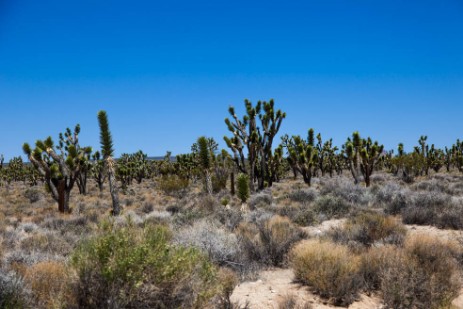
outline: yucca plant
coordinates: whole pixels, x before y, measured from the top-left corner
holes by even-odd
[[[208,142],[206,137],[202,136],[197,139],[198,151],[198,161],[203,173],[205,179],[206,192],[211,196],[213,192],[211,176],[212,160],[213,160],[211,152],[208,146]]]
[[[107,172],[110,191],[113,206],[112,215],[116,216],[120,214],[121,210],[118,195],[118,189],[115,177],[115,161],[113,158],[114,154],[113,143],[108,121],[107,114],[105,111],[102,110],[98,112],[98,119],[100,130],[100,137],[101,151]]]
[[[249,186],[249,176],[245,174],[241,173],[240,173],[237,178],[237,194],[243,204],[244,203],[246,202],[250,195]]]

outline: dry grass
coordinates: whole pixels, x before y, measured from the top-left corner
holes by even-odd
[[[409,240],[406,244],[403,252],[398,252],[393,258],[393,266],[381,272],[381,290],[385,304],[395,308],[401,307],[434,308],[442,308],[449,307],[452,301],[458,294],[461,288],[461,281],[457,263],[452,256],[449,245],[435,238],[420,236]]]
[[[347,220],[343,227],[335,228],[330,232],[330,235],[335,242],[339,242],[345,244],[352,244],[354,243],[369,247],[375,244],[394,244],[399,245],[403,243],[406,233],[406,229],[401,222],[392,216],[388,216],[375,212],[367,212],[363,211],[352,217]]]
[[[25,281],[30,287],[36,308],[62,308],[64,305],[69,307],[76,303],[75,301],[72,289],[72,281],[67,268],[64,264],[56,262],[41,262],[27,269],[24,277]]]
[[[295,278],[301,282],[308,285],[323,297],[331,300],[333,304],[340,305],[348,305],[355,300],[362,285],[361,278],[359,274],[360,265],[360,261],[359,257],[350,252],[346,246],[334,244],[329,242],[322,242],[315,240],[309,240],[301,243],[295,246],[290,255],[290,262],[295,274]]]

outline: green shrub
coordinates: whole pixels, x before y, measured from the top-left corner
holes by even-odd
[[[220,285],[217,281],[216,269],[205,256],[195,249],[182,247],[175,247],[169,244],[170,233],[165,226],[150,226],[143,228],[137,228],[131,225],[117,229],[114,224],[104,223],[100,234],[78,246],[72,257],[72,263],[78,275],[77,294],[79,306],[87,308],[175,308],[180,307],[184,308],[201,307],[220,292]]]
[[[241,174],[238,175],[237,182],[237,194],[240,199],[242,203],[245,203],[249,197],[250,196],[249,187],[249,176],[241,173]]]
[[[24,196],[31,202],[29,203],[34,203],[40,200],[41,196],[41,194],[39,190],[35,188],[29,188],[24,192]]]
[[[332,195],[325,195],[327,196],[322,196],[315,200],[314,207],[313,206],[314,211],[320,214],[327,216],[327,218],[339,218],[344,216],[350,211],[351,205],[343,199]]]
[[[268,220],[262,221],[256,224],[250,223],[241,223],[238,228],[238,236],[243,247],[243,250],[251,261],[256,261],[265,265],[280,266],[284,264],[286,255],[293,244],[302,239],[306,234],[302,231],[287,218],[279,216],[274,216]]]
[[[178,197],[184,195],[185,192],[189,184],[189,180],[186,178],[180,177],[176,175],[166,175],[161,177],[158,181],[158,185],[159,187],[165,194],[174,196]]]

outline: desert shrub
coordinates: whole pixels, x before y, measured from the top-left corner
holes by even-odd
[[[301,302],[299,301],[297,296],[293,294],[287,294],[289,295],[284,295],[280,301],[278,303],[278,309],[309,309],[313,308],[311,304],[307,302]]]
[[[30,304],[30,291],[26,287],[22,278],[12,271],[5,271],[4,269],[0,269],[0,308],[10,309],[14,309],[29,308]]]
[[[166,175],[161,177],[160,177],[158,181],[158,186],[165,194],[177,197],[181,197],[185,194],[189,184],[189,180],[187,178],[183,178],[176,175]]]
[[[375,203],[379,205],[384,207],[385,213],[393,215],[399,214],[403,208],[404,209],[411,202],[409,196],[410,198],[411,192],[405,188],[405,189],[395,182],[388,182],[383,186],[378,189],[375,193]]]
[[[391,246],[386,246],[372,247],[368,250],[361,253],[360,256],[360,260],[359,273],[362,279],[363,283],[362,283],[364,290],[368,291],[372,291],[379,290],[381,286],[381,277],[383,271],[395,266],[395,257],[400,250],[395,246]]]
[[[239,209],[230,207],[229,209],[222,207],[213,213],[213,217],[230,231],[234,231],[236,227],[240,224],[243,219],[243,215],[242,213]]]
[[[44,232],[46,233],[35,234],[22,240],[20,244],[21,249],[26,252],[41,252],[53,254],[58,254],[66,256],[72,251],[72,246],[65,240],[63,236],[58,234],[54,232]]]
[[[461,217],[463,213],[463,208],[461,204],[457,203],[447,194],[436,191],[430,191],[426,192],[419,192],[414,195],[412,201],[414,202],[401,211],[403,222],[407,224],[430,225],[434,225],[443,228],[453,228],[458,229],[463,228],[463,223]]]
[[[25,190],[24,195],[29,201],[30,203],[34,203],[40,200],[42,196],[39,190],[35,188],[29,188]]]
[[[272,201],[273,199],[271,194],[264,192],[260,192],[254,195],[253,195],[249,198],[248,205],[251,210],[252,210],[256,208],[264,208],[268,206],[272,205]]]
[[[391,179],[391,175],[386,173],[381,173],[375,172],[374,174],[370,176],[370,179],[372,183],[377,184],[382,184],[390,180]]]
[[[17,232],[23,232],[29,234],[34,232],[38,230],[39,227],[34,223],[30,222],[23,222],[25,223],[20,223],[16,229]]]
[[[440,308],[449,307],[453,299],[458,295],[461,285],[457,263],[453,257],[449,248],[448,244],[434,238],[421,236],[413,238],[406,242],[404,252],[398,252],[394,257],[391,267],[385,268],[381,274],[381,290],[386,307],[397,308]]]
[[[350,204],[343,199],[332,195],[325,195],[327,196],[322,196],[316,199],[313,206],[313,210],[317,213],[325,216],[329,219],[330,218],[340,218],[345,216],[349,212],[352,207]]]
[[[141,211],[146,214],[147,214],[153,211],[154,209],[154,207],[153,203],[149,202],[144,202],[142,206]]]
[[[177,213],[173,216],[173,221],[174,225],[178,227],[186,225],[190,225],[192,224],[196,221],[207,216],[209,213],[204,209],[197,208],[193,207],[188,207]]]
[[[297,280],[312,287],[322,297],[330,299],[337,305],[347,305],[351,303],[355,300],[362,285],[362,279],[359,274],[359,269],[360,261],[358,257],[349,251],[348,247],[327,242],[320,242],[316,240],[310,240],[302,242],[294,247],[290,254],[290,262]]]
[[[16,267],[16,269],[23,269],[28,266],[31,266],[38,263],[46,261],[62,261],[65,259],[62,255],[58,254],[49,253],[45,252],[35,251],[28,252],[20,249],[16,250],[10,251],[4,254],[3,258],[2,265],[6,267]]]
[[[215,308],[218,309],[234,309],[243,308],[240,306],[233,304],[230,298],[236,285],[237,285],[239,281],[237,275],[231,270],[227,268],[220,268],[218,275],[218,280],[221,284],[222,288],[222,293],[218,297],[216,301]]]
[[[216,197],[207,194],[202,196],[196,201],[195,200],[194,206],[195,206],[200,209],[205,210],[209,212],[213,212],[215,209],[220,208],[220,203],[217,199]]]
[[[296,190],[292,192],[288,195],[288,198],[292,201],[297,202],[303,204],[308,204],[312,202],[316,199],[318,195],[317,191],[313,188],[305,188],[307,189],[302,189]]]
[[[62,234],[67,233],[73,233],[79,235],[85,234],[90,231],[90,227],[88,224],[88,216],[79,216],[68,219],[58,218],[53,217],[45,220],[40,224],[40,227],[58,231],[62,233]]]
[[[238,236],[243,247],[243,250],[250,260],[257,261],[266,265],[281,266],[285,261],[286,254],[294,243],[305,237],[305,234],[286,217],[274,216],[272,218],[254,223],[242,223],[238,228]]]
[[[173,205],[170,205],[166,207],[166,211],[167,211],[173,215],[174,214],[178,213],[182,208],[180,205],[176,204],[171,204]]]
[[[446,192],[449,184],[448,179],[432,179],[423,181],[417,183],[412,186],[412,189],[419,191],[429,191],[442,192]]]
[[[339,242],[345,244],[349,244],[352,242],[356,242],[368,247],[377,242],[384,244],[392,244],[399,245],[403,243],[406,232],[406,228],[394,218],[390,216],[386,216],[375,212],[361,212],[356,215],[348,219],[342,227],[334,228],[330,233],[330,235],[335,242]]]
[[[228,178],[228,174],[224,173],[226,174],[220,175],[212,175],[211,179],[212,183],[213,192],[217,193],[226,188]]]
[[[210,260],[220,265],[228,265],[232,267],[241,260],[241,254],[238,241],[235,235],[227,231],[214,222],[207,220],[202,220],[194,223],[192,226],[184,228],[177,233],[174,238],[174,243],[184,246],[196,247],[209,256]]]
[[[453,204],[452,206],[440,212],[439,213],[437,217],[437,226],[441,228],[458,229],[463,229],[463,208],[461,205]]]
[[[56,262],[42,262],[37,264],[36,264],[26,270],[24,280],[30,287],[33,301],[36,308],[58,308],[69,307],[74,304],[72,289],[72,284],[70,276],[64,264]]]
[[[344,177],[339,177],[325,181],[320,191],[320,195],[331,195],[339,198],[349,203],[354,204],[358,204],[363,205],[369,203],[366,194],[367,190],[364,186],[354,184],[351,179],[348,179]]]
[[[105,223],[102,227],[101,233],[80,245],[73,255],[72,263],[78,275],[77,296],[79,306],[87,308],[182,308],[202,307],[213,297],[220,293],[221,286],[217,280],[217,270],[198,249],[173,246],[169,244],[170,233],[165,226],[148,226],[141,229],[131,226],[117,228],[112,224]]]
[[[277,213],[281,216],[286,216],[291,219],[291,221],[295,223],[300,226],[307,226],[312,225],[317,222],[316,214],[312,209],[308,207],[303,204],[299,204],[297,205],[284,205],[277,208]]]

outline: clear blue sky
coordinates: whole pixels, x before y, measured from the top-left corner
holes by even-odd
[[[81,144],[99,148],[99,134],[96,114],[99,109],[107,109],[117,154],[141,149],[150,155],[163,155],[168,149],[175,154],[189,151],[190,145],[201,135],[213,136],[225,148],[222,137],[228,133],[224,121],[230,104],[242,115],[244,97],[254,101],[274,98],[277,106],[288,113],[280,132],[305,135],[310,126],[340,145],[355,129],[378,140],[389,149],[403,141],[409,150],[423,133],[438,146],[450,145],[458,138],[463,138],[463,1],[373,1],[369,0],[335,1],[240,1],[190,1],[170,0],[166,1],[28,0],[0,0],[0,151],[7,159],[22,154],[21,144],[50,136],[56,138],[66,127],[81,123]]]

